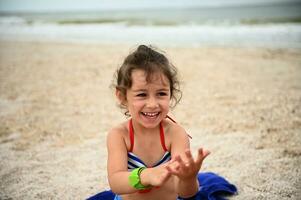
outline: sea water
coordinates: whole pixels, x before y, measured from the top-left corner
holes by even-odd
[[[261,5],[226,6],[210,7],[172,7],[140,9],[117,9],[112,10],[108,9],[84,11],[46,12],[4,12],[0,13],[0,39],[17,40],[41,40],[79,42],[87,42],[111,44],[138,44],[143,43],[161,46],[241,46],[262,47],[279,48],[301,48],[301,3],[296,2],[292,3],[284,3]]]

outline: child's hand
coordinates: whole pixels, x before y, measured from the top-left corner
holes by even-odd
[[[198,150],[198,154],[196,159],[194,159],[192,155],[190,150],[188,149],[185,151],[186,161],[185,163],[181,157],[182,156],[177,155],[167,167],[166,167],[171,174],[175,175],[180,179],[184,180],[188,179],[192,179],[196,177],[202,165],[203,160],[210,154],[210,152],[201,148]]]
[[[144,185],[160,186],[167,181],[170,176],[171,176],[171,172],[167,169],[167,166],[171,163],[170,161],[166,163],[153,168],[147,168],[147,169],[142,171],[140,177],[141,175],[141,183]]]

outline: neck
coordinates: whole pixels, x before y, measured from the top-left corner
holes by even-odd
[[[147,128],[136,122],[137,121],[132,120],[133,129],[135,134],[138,135],[142,134],[144,135],[153,134],[155,132],[159,131],[159,123],[156,127],[152,128]]]

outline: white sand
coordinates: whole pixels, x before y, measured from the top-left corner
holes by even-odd
[[[112,91],[109,87],[115,70],[129,50],[127,46],[90,45],[28,42],[2,42],[0,53],[0,199],[84,199],[108,187],[106,176],[106,150],[105,139],[107,130],[125,118],[117,106]],[[192,136],[192,149],[203,146],[212,152],[204,164],[203,171],[212,171],[224,176],[238,187],[240,194],[230,199],[301,199],[301,191],[301,50],[284,50],[229,48],[165,48],[168,55],[179,70],[183,93],[183,99],[172,113]]]

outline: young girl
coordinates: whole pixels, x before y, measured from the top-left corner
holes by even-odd
[[[202,165],[203,160],[209,155],[209,151],[200,148],[197,153],[197,157],[193,158],[190,148],[188,135],[183,128],[168,116],[170,107],[174,106],[180,99],[180,91],[178,87],[177,72],[175,68],[163,54],[148,46],[140,45],[136,50],[126,57],[121,67],[117,70],[115,87],[116,89],[116,95],[121,107],[126,110],[125,114],[130,117],[128,120],[118,125],[110,130],[107,137],[108,160],[107,164],[108,174],[108,178],[111,189],[114,193],[114,199],[131,200],[155,200],[198,199],[200,182],[199,181],[198,173]],[[109,197],[103,198],[98,195],[90,199],[109,199]]]

